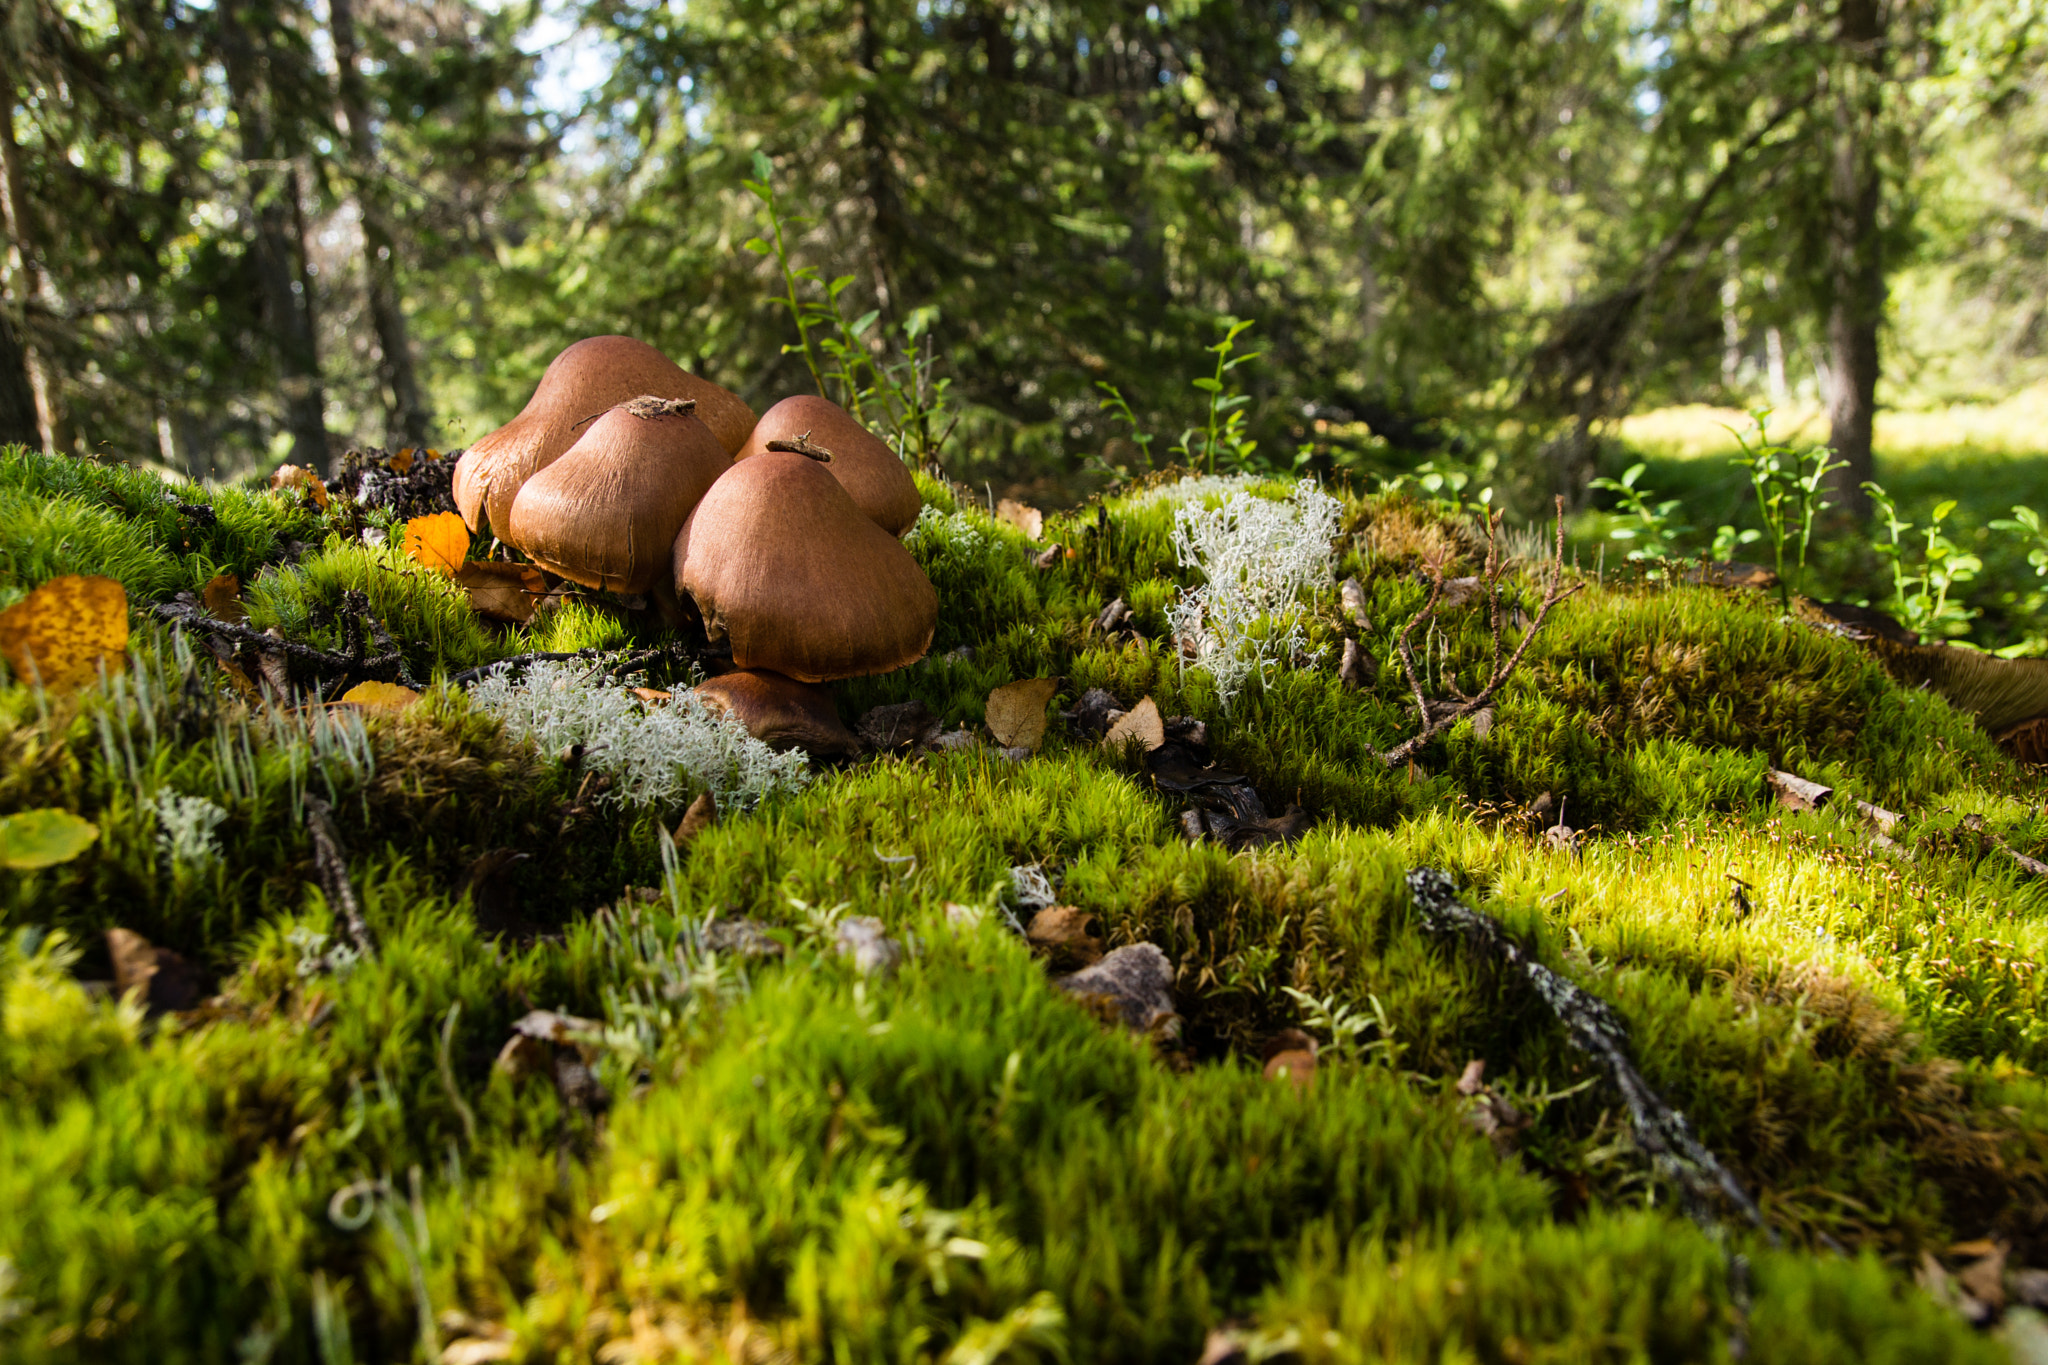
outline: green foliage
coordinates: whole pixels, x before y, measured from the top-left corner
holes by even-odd
[[[1791,593],[1802,590],[1815,517],[1832,504],[1821,492],[1832,470],[1847,466],[1831,459],[1833,452],[1823,447],[1797,453],[1792,447],[1771,442],[1767,431],[1768,409],[1757,409],[1751,415],[1755,425],[1754,444],[1744,434],[1735,434],[1743,453],[1731,462],[1748,469],[1764,532],[1772,547],[1782,601],[1789,605]],[[1795,557],[1788,571],[1787,547],[1794,549]]]
[[[1975,578],[1984,565],[1977,556],[1966,553],[1942,531],[1942,523],[1957,506],[1955,498],[1939,502],[1930,512],[1917,573],[1909,573],[1908,547],[1900,538],[1915,529],[1913,523],[1901,519],[1893,500],[1878,483],[1864,483],[1888,538],[1872,546],[1891,568],[1894,592],[1888,604],[1900,622],[1915,633],[1945,635],[1960,633],[1976,613],[1948,599],[1952,589]]]
[[[1676,498],[1653,503],[1649,500],[1653,495],[1637,487],[1637,482],[1648,467],[1644,462],[1637,462],[1629,467],[1619,479],[1596,478],[1588,485],[1591,489],[1615,493],[1629,516],[1635,519],[1635,525],[1617,527],[1609,533],[1610,539],[1631,542],[1628,560],[1665,560],[1674,556],[1676,539],[1691,529],[1675,519],[1683,501]]]

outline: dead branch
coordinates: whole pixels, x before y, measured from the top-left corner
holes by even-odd
[[[1451,878],[1433,868],[1416,868],[1406,875],[1412,898],[1425,930],[1457,936],[1522,975],[1563,1025],[1574,1046],[1591,1057],[1625,1098],[1636,1143],[1678,1187],[1689,1216],[1710,1232],[1718,1229],[1712,1211],[1715,1195],[1723,1197],[1777,1243],[1758,1208],[1733,1176],[1693,1134],[1686,1119],[1652,1089],[1628,1059],[1626,1030],[1609,1005],[1534,959],[1496,920],[1459,902]]]
[[[366,655],[359,645],[349,654],[326,651],[258,631],[244,625],[216,620],[202,614],[202,609],[189,603],[173,602],[153,606],[153,615],[180,628],[193,630],[296,662],[318,673],[385,681],[396,680],[404,675],[406,667],[403,656],[395,648],[376,655]],[[373,619],[370,626],[384,649],[390,636]]]
[[[1390,768],[1407,762],[1428,743],[1460,721],[1482,710],[1516,671],[1553,608],[1583,589],[1583,582],[1566,584],[1563,557],[1563,498],[1556,498],[1556,521],[1550,578],[1535,616],[1511,652],[1505,650],[1506,627],[1501,583],[1507,568],[1499,549],[1500,513],[1488,516],[1489,549],[1483,578],[1492,636],[1491,666],[1486,683],[1470,696],[1459,693],[1456,705],[1432,704],[1426,694],[1410,643],[1418,626],[1434,623],[1443,596],[1444,580],[1441,563],[1432,565],[1432,590],[1422,609],[1405,624],[1396,641],[1396,652],[1418,707],[1419,732],[1378,757]]]
[[[331,806],[322,798],[308,794],[305,799],[307,824],[313,841],[316,872],[331,907],[357,948],[366,958],[374,956],[374,944],[349,879],[346,855],[333,820]]]

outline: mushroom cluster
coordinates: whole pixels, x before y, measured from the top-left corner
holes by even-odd
[[[758,418],[737,395],[680,368],[654,348],[629,337],[603,336],[576,342],[552,361],[522,413],[466,451],[453,474],[457,506],[472,531],[485,526],[550,573],[581,585],[631,594],[672,589],[695,603],[711,639],[729,641],[736,671],[708,680],[698,691],[769,743],[826,755],[856,747],[823,683],[897,669],[924,656],[936,627],[937,595],[900,538],[915,522],[922,504],[912,475],[889,446],[834,403],[812,395],[783,399]]]

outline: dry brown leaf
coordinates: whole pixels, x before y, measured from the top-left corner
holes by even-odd
[[[1263,1051],[1264,1061],[1263,1074],[1267,1080],[1289,1080],[1300,1091],[1306,1092],[1313,1084],[1318,1062],[1318,1046],[1313,1038],[1301,1030],[1291,1028],[1282,1031],[1269,1041]]]
[[[1162,746],[1165,742],[1163,721],[1153,699],[1148,695],[1131,710],[1115,720],[1104,737],[1103,746],[1114,751],[1121,751],[1130,741],[1137,741],[1148,752]]]
[[[1021,531],[1032,541],[1036,541],[1042,536],[1044,516],[1039,509],[1012,499],[1001,499],[996,506],[996,519]]]
[[[400,449],[388,459],[388,468],[393,472],[402,474],[409,471],[414,461],[415,449],[409,447]]]
[[[17,604],[0,613],[0,652],[20,679],[39,678],[48,691],[71,691],[95,679],[103,660],[110,666],[126,651],[129,633],[126,592],[117,580],[100,576],[67,575],[45,582]]]
[[[492,619],[524,624],[534,616],[540,598],[546,593],[546,580],[540,571],[529,566],[473,560],[462,565],[454,574],[456,581],[468,590],[472,607],[480,614]]]
[[[636,686],[628,689],[629,693],[646,704],[654,704],[671,700],[672,695],[670,691]]]
[[[470,538],[468,529],[459,513],[445,512],[413,518],[406,523],[403,542],[404,551],[408,556],[429,569],[452,576],[457,574],[467,557]]]
[[[210,579],[201,591],[201,600],[208,612],[218,619],[229,622],[242,622],[248,618],[239,595],[240,581],[234,573],[222,573]]]
[[[273,473],[270,486],[275,490],[286,491],[300,490],[310,495],[316,507],[324,511],[329,505],[330,497],[324,482],[315,471],[301,466],[288,464],[282,466]]]
[[[342,703],[373,709],[401,710],[419,701],[422,694],[414,690],[397,684],[377,681],[366,681],[348,689],[338,700]]]
[[[1026,930],[1027,940],[1033,948],[1045,951],[1056,966],[1065,970],[1073,970],[1091,965],[1102,958],[1104,951],[1101,922],[1094,914],[1071,906],[1056,905],[1037,911]]]
[[[1041,743],[1047,727],[1046,707],[1058,689],[1058,678],[1033,678],[1012,682],[993,689],[988,697],[985,714],[987,724],[1002,748],[1020,747],[1035,753]]]
[[[674,841],[679,847],[685,847],[692,843],[699,834],[716,824],[718,817],[718,808],[712,795],[707,791],[694,798],[681,820],[675,832]]]

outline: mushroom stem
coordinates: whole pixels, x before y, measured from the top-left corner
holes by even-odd
[[[770,451],[802,455],[821,463],[830,462],[833,458],[830,450],[811,441],[811,432],[807,431],[791,439],[780,439],[767,441],[765,448]]]

